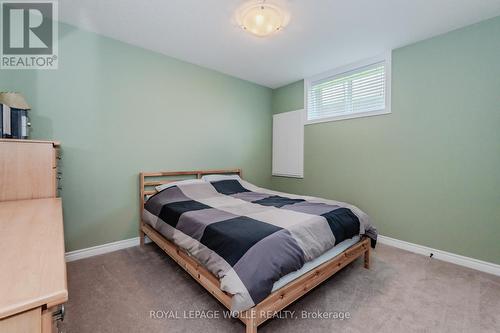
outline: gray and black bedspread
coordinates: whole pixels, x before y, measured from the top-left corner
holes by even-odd
[[[221,181],[190,184],[181,184],[167,188],[153,196],[146,202],[143,220],[171,241],[185,250],[221,280],[221,289],[233,295],[232,300],[232,311],[244,311],[254,306],[270,294],[274,283],[285,275],[301,268],[305,262],[312,260],[342,241],[357,235],[366,235],[370,237],[374,247],[377,235],[376,230],[370,223],[368,216],[356,207],[344,203],[316,198],[292,195],[262,189],[242,180],[221,180]]]

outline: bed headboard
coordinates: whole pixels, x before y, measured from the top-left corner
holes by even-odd
[[[236,174],[242,177],[242,170],[238,168],[239,169],[228,169],[206,170],[182,171],[171,171],[149,172],[141,172],[139,176],[140,186],[140,209],[141,215],[144,204],[145,195],[152,195],[157,193],[155,186],[157,186],[184,179],[191,179],[193,178],[198,179],[207,174]]]

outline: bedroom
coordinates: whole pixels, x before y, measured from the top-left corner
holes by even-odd
[[[447,0],[431,1],[358,0],[347,2],[322,0],[198,1],[65,0],[40,2],[7,1],[2,3],[2,57],[0,72],[1,135],[0,144],[0,286],[0,332],[30,332],[56,330],[63,332],[238,332],[425,331],[494,332],[500,330],[500,1]],[[257,252],[250,264],[237,264]],[[287,251],[286,263],[274,258]]]

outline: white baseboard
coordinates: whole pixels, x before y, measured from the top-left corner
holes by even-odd
[[[134,237],[136,238],[132,238],[114,242],[74,251],[66,252],[65,256],[66,262],[69,262],[90,257],[111,252],[139,245],[140,243],[139,237]],[[150,241],[146,236],[145,243],[149,243]]]
[[[433,258],[480,271],[500,276],[500,265],[476,259],[459,255],[452,253],[416,244],[403,241],[385,236],[379,235],[378,240],[379,243],[398,248],[422,255],[429,256],[432,252]]]
[[[379,243],[398,248],[422,255],[429,256],[433,252],[433,258],[492,274],[500,276],[500,265],[472,258],[463,256],[440,250],[396,239],[381,235],[378,236]],[[128,239],[105,244],[83,249],[67,252],[65,256],[67,262],[73,261],[115,251],[139,245],[139,237],[137,237]],[[152,242],[146,237],[145,243]]]

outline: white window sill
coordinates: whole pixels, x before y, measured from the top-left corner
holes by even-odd
[[[365,112],[361,113],[349,114],[340,115],[332,117],[322,118],[318,119],[308,120],[305,121],[305,125],[327,122],[337,121],[356,118],[367,117],[382,115],[389,114],[392,112],[388,109],[384,109],[384,110]]]

